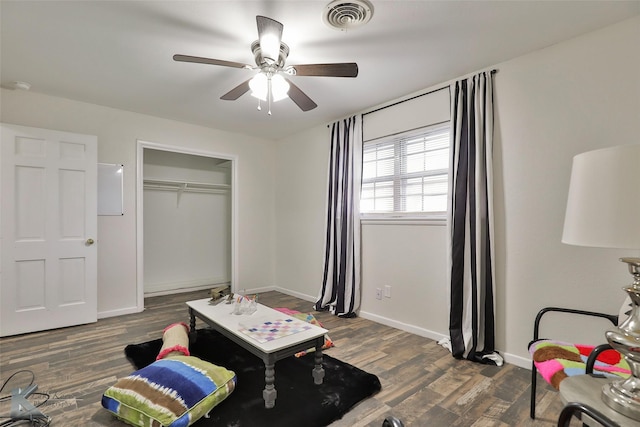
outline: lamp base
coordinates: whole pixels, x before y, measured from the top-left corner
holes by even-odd
[[[604,333],[611,347],[623,355],[629,366],[631,374],[627,379],[615,381],[603,387],[602,392],[602,399],[608,406],[620,413],[636,420],[640,421],[640,258],[621,258],[620,260],[628,264],[630,272],[634,278],[633,285],[623,288],[631,300],[631,314],[615,329]]]
[[[606,385],[602,389],[602,399],[608,406],[620,413],[635,420],[640,421],[640,380],[632,376],[625,380],[616,381]]]

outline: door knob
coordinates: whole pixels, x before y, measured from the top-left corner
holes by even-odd
[[[86,240],[86,245],[90,245],[94,244],[94,240],[90,238]]]

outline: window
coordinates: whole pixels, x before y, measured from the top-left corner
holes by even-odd
[[[444,216],[447,206],[450,135],[449,122],[364,143],[363,150],[363,164],[361,202],[360,207],[363,217]]]

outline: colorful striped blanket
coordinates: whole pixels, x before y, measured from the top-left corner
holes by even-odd
[[[585,374],[586,362],[589,355],[595,346],[575,344],[552,340],[540,340],[530,344],[529,351],[536,367],[544,379],[555,388],[559,389],[560,382],[568,376]],[[627,378],[630,374],[629,365],[616,350],[607,350],[600,353],[594,366],[594,374],[600,374],[606,376]]]

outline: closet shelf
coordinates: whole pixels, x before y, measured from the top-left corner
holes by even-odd
[[[147,189],[163,191],[176,191],[179,193],[185,192],[208,193],[216,194],[225,193],[230,190],[230,185],[226,184],[220,184],[197,182],[181,181],[154,179],[144,179],[142,188]]]

